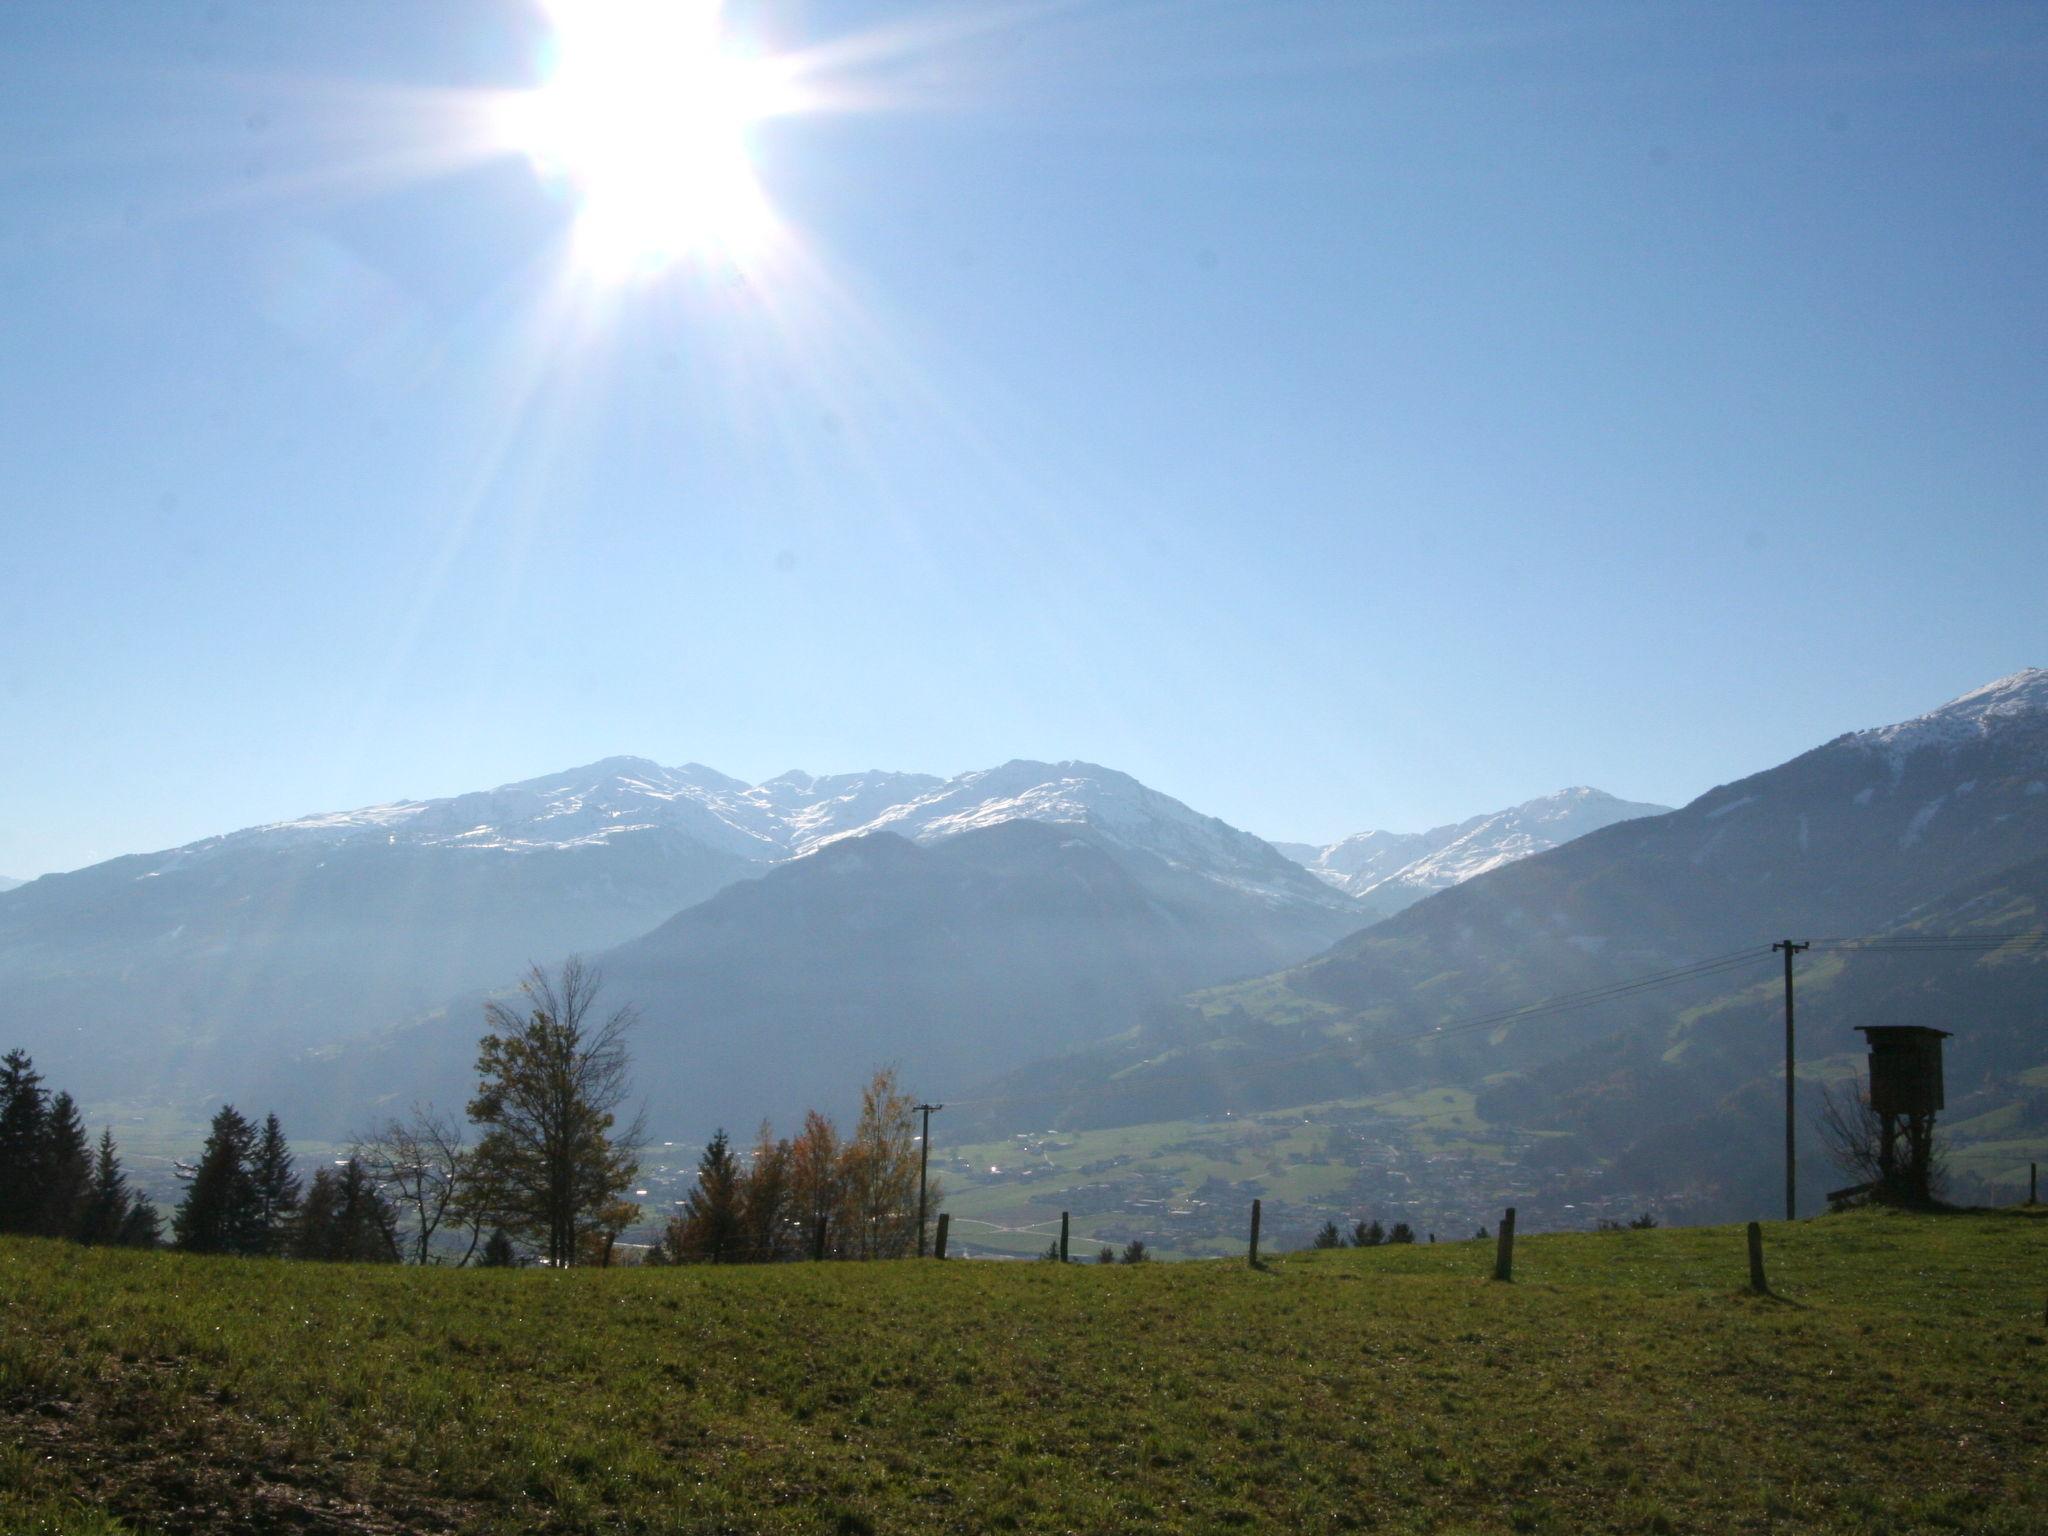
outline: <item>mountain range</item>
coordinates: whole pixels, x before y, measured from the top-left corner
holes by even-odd
[[[1748,1209],[1777,1176],[1776,1076],[1782,1069],[1782,993],[1773,940],[1820,941],[1800,962],[1805,1097],[1862,1060],[1861,1023],[1911,1023],[1950,1029],[1950,1110],[2048,1130],[2048,951],[2031,942],[2048,910],[2048,671],[2032,669],[1989,684],[1909,722],[1846,734],[1779,766],[1712,790],[1667,815],[1628,819],[1446,889],[1280,973],[1203,992],[1113,1042],[997,1086],[1032,1124],[1125,1124],[1322,1101],[1416,1083],[1468,1085],[1484,1120],[1551,1136],[1546,1155],[1602,1159],[1656,1187],[1692,1189],[1700,1210],[1723,1214]],[[1815,1158],[1805,1172],[1811,1201],[1833,1172]],[[1917,950],[1863,941],[1913,936],[1942,940]],[[1583,1002],[1519,1018],[1514,1015],[1559,996]]]
[[[608,952],[741,883],[787,868],[770,890],[802,903],[820,877],[805,866],[840,845],[881,840],[923,850],[962,841],[966,852],[931,864],[974,867],[974,849],[1012,846],[980,835],[1019,821],[1062,830],[1055,848],[1086,846],[1148,896],[1120,952],[1145,999],[1308,957],[1361,922],[1353,902],[1252,836],[1095,764],[1015,762],[954,778],[879,772],[820,777],[794,772],[751,787],[705,767],[616,758],[485,792],[312,815],[47,877],[0,896],[0,1033],[31,1047],[48,1071],[94,1096],[210,1098],[289,1076],[285,1064],[428,1017],[566,954]],[[1049,984],[1132,1000],[1133,985],[1080,978],[1076,950],[1047,936],[1035,954]],[[925,979],[982,1015],[971,945],[952,953],[963,974]],[[1044,1018],[1036,1030],[1046,1050],[1073,1042],[1078,1018],[1095,1028],[1102,1012]],[[923,898],[882,888],[868,895],[875,911]],[[885,1057],[903,1049],[886,1029],[866,1049]],[[901,857],[875,866],[876,879],[911,875]],[[840,854],[820,868],[851,870],[858,862]]]

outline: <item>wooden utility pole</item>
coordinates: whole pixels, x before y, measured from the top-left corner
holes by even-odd
[[[913,1107],[923,1115],[920,1143],[919,1197],[918,1216],[918,1241],[917,1256],[922,1259],[926,1254],[926,1205],[927,1171],[930,1137],[930,1118],[932,1113],[943,1108],[942,1104],[921,1103]]]
[[[1252,1202],[1249,1245],[1249,1265],[1255,1269],[1259,1266],[1259,1245],[1261,1221],[1261,1201],[1257,1197]]]
[[[1794,954],[1811,948],[1810,943],[1796,943],[1789,938],[1772,945],[1772,949],[1784,953],[1785,1079],[1785,1206],[1787,1221],[1796,1220],[1795,1046],[1794,1023]]]

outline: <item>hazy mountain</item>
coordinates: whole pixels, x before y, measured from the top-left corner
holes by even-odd
[[[1057,823],[1115,853],[1134,870],[1159,866],[1213,894],[1253,942],[1223,950],[1241,958],[1210,976],[1302,958],[1357,924],[1354,906],[1254,839],[1108,770],[1084,764],[1015,763],[955,780],[880,771],[818,778],[798,771],[752,786],[695,763],[671,769],[639,758],[616,758],[484,792],[311,815],[47,878],[0,895],[0,1039],[29,1046],[52,1076],[97,1097],[218,1092],[272,1058],[372,1033],[517,977],[529,963],[611,948],[740,881],[870,828],[898,828],[926,845],[1014,819]]]
[[[515,973],[531,959],[615,944],[760,868],[779,846],[749,828],[740,786],[702,769],[669,770],[623,758],[483,793],[302,818],[46,877],[0,897],[0,1037],[29,1047],[52,1075],[86,1094],[128,1096],[184,1085],[205,1088],[252,1057],[373,1029]]]
[[[1281,842],[1273,846],[1331,885],[1359,899],[1372,917],[1387,917],[1434,892],[1624,820],[1664,814],[1670,807],[1625,801],[1597,789],[1574,787],[1503,810],[1417,833],[1366,831],[1325,846]]]
[[[786,1121],[814,1104],[843,1114],[873,1066],[895,1060],[919,1091],[940,1095],[993,1072],[1113,1033],[1192,987],[1260,971],[1321,947],[1355,921],[1343,906],[1248,893],[1100,831],[1089,819],[1058,825],[1021,817],[968,826],[915,843],[887,831],[841,839],[677,915],[650,933],[598,957],[609,999],[635,1002],[644,1016],[635,1047],[636,1081],[659,1125],[692,1134],[770,1114]],[[358,1102],[401,1082],[413,1094],[427,1072],[443,1097],[463,1092],[479,1031],[474,1003],[335,1061],[344,1085],[322,1096]]]
[[[1302,1103],[1419,1080],[1486,1085],[1496,1108],[1590,1135],[1609,1154],[1663,1136],[1663,1166],[1730,1192],[1771,1163],[1768,1143],[1713,1144],[1722,1100],[1739,1119],[1747,1083],[1766,1084],[1781,1050],[1778,975],[1764,946],[1779,936],[1832,941],[1902,931],[2000,933],[2040,926],[2048,844],[2048,672],[2029,669],[1904,723],[1850,734],[1664,815],[1626,820],[1455,885],[1279,974],[1209,992],[1118,1045],[1063,1063],[1066,1092],[1019,1110],[1023,1119],[1125,1123],[1248,1105]],[[1974,1033],[1957,1051],[1987,1093],[2048,1059],[2048,961],[2038,952],[1883,955],[1823,950],[1801,962],[1811,994],[1802,1007],[1808,1059],[1861,1056],[1861,1022],[1928,1023]],[[1738,950],[1753,959],[1686,985],[1521,1022],[1445,1028],[1565,993],[1593,990]]]
[[[0,876],[0,892],[16,889],[27,882],[9,877]]]

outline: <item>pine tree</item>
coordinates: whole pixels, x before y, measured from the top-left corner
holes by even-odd
[[[742,1228],[740,1205],[739,1172],[726,1132],[719,1128],[700,1156],[696,1184],[683,1203],[677,1256],[713,1263],[733,1262],[740,1258]]]
[[[291,1240],[290,1252],[294,1258],[335,1262],[399,1262],[398,1214],[356,1159],[350,1159],[339,1173],[330,1168],[319,1169],[305,1195]]]
[[[1319,1249],[1335,1249],[1343,1246],[1343,1239],[1334,1220],[1327,1220],[1312,1239],[1312,1247]]]
[[[294,1171],[292,1157],[276,1113],[268,1114],[250,1162],[250,1172],[257,1251],[270,1254],[282,1253],[288,1244],[292,1217],[301,1199],[301,1184]]]
[[[48,1097],[28,1055],[17,1049],[0,1058],[0,1232],[29,1232],[36,1229],[45,1209]]]
[[[1384,1230],[1380,1222],[1376,1219],[1370,1222],[1360,1221],[1354,1225],[1351,1235],[1352,1246],[1361,1248],[1380,1245],[1386,1240]]]
[[[51,1102],[46,1120],[43,1157],[43,1204],[36,1230],[49,1237],[77,1237],[92,1176],[92,1158],[85,1129],[74,1100],[68,1092],[59,1092]]]
[[[254,1128],[229,1104],[216,1115],[198,1165],[192,1170],[188,1191],[174,1218],[174,1237],[178,1248],[197,1253],[253,1254],[262,1251],[262,1232],[255,1188],[250,1165],[255,1142]]]
[[[132,1200],[109,1127],[100,1138],[78,1233],[80,1240],[89,1244],[111,1244],[119,1242],[131,1212]]]
[[[137,1198],[132,1203],[121,1225],[117,1241],[120,1246],[135,1248],[156,1248],[162,1244],[162,1219],[155,1205],[146,1198]]]
[[[516,1267],[519,1263],[518,1255],[511,1239],[503,1227],[495,1228],[484,1245],[476,1262],[478,1267]]]

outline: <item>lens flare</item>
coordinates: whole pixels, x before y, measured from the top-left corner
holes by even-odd
[[[756,176],[747,134],[757,120],[789,108],[787,81],[773,61],[740,56],[727,42],[717,0],[559,0],[548,8],[554,31],[553,64],[539,89],[511,97],[502,107],[504,135],[547,177],[565,185],[577,201],[576,248],[589,267],[618,276],[659,269],[685,259],[718,255],[741,262],[774,231],[774,215]]]

